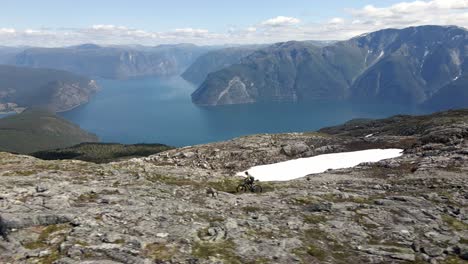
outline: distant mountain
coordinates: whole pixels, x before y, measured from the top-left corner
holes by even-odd
[[[200,47],[190,44],[168,45],[163,45],[155,47],[132,46],[125,46],[103,47],[92,44],[86,44],[82,45],[62,48],[35,48],[27,49],[17,55],[9,61],[9,64],[39,68],[47,68],[63,70],[86,76],[113,79],[122,79],[145,76],[167,76],[180,74],[201,55],[213,49],[209,47]]]
[[[47,69],[39,69],[0,65],[0,109],[2,109],[7,105],[14,105],[20,107],[25,107],[40,106],[47,107],[53,111],[65,111],[87,102],[90,98],[98,89],[96,83],[91,79],[63,71]]]
[[[19,53],[28,48],[26,47],[14,47],[0,46],[0,64],[4,64],[10,61]]]
[[[387,29],[359,36],[352,39],[321,46],[308,42],[289,42],[276,44],[257,51],[246,57],[239,63],[210,74],[192,95],[193,102],[202,105],[214,105],[280,101],[293,102],[329,99],[384,102],[418,105],[430,100],[441,89],[449,85],[467,72],[468,31],[458,27],[422,26],[403,29]],[[458,85],[467,87],[461,77]],[[468,101],[463,105],[468,106]]]
[[[209,73],[215,72],[224,68],[241,62],[241,59],[251,54],[255,51],[266,46],[264,45],[253,45],[249,46],[231,47],[211,51],[199,57],[181,76],[186,80],[197,85],[199,85],[205,80]]]
[[[94,135],[82,130],[78,126],[71,123],[51,112],[43,109],[29,109],[19,114],[0,119],[0,151],[14,152],[19,153],[30,153],[38,151],[45,150],[69,147],[84,142],[97,142],[98,138]]]
[[[452,109],[466,108],[468,103],[468,74],[465,74],[459,77],[454,81],[443,87],[439,90],[428,100],[423,104],[424,107],[429,108],[436,111]]]

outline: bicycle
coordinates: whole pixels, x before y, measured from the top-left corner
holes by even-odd
[[[261,186],[257,184],[253,183],[245,183],[245,182],[243,183],[238,185],[236,190],[238,191],[236,192],[245,192],[249,191],[255,193],[261,193],[263,190]]]

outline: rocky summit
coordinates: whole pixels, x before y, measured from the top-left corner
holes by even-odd
[[[254,135],[217,143],[171,150],[148,157],[98,165],[81,161],[46,161],[27,156],[0,153],[0,263],[264,263],[467,263],[468,252],[468,109],[421,117],[399,116],[382,120],[355,120],[344,125],[315,132],[272,135]],[[241,180],[234,173],[254,166],[321,154],[373,148],[405,148],[404,156],[371,164],[365,163],[350,169],[331,170],[286,182],[260,182],[263,193],[236,193],[236,187]]]

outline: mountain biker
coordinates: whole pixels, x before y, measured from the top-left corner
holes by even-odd
[[[244,180],[245,183],[248,184],[252,185],[254,183],[255,179],[253,176],[248,173],[248,171],[245,172],[246,178]]]

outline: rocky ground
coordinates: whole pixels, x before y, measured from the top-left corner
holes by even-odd
[[[78,161],[44,161],[32,157],[0,153],[0,263],[263,263],[467,263],[468,257],[468,113],[461,111],[442,116],[431,116],[414,123],[406,121],[406,129],[396,129],[391,121],[380,123],[358,122],[314,133],[249,136],[228,141],[167,151],[151,157],[107,164],[97,164]],[[265,191],[260,194],[234,192],[240,179],[234,176],[236,172],[252,166],[319,154],[380,147],[405,147],[405,153],[402,157],[346,169],[330,171],[287,182],[261,182]],[[214,197],[206,192],[212,188],[219,193]]]

